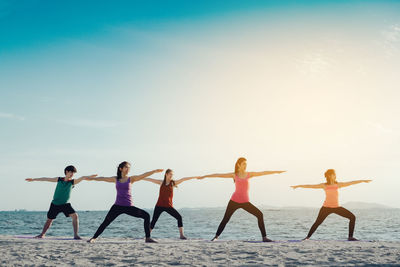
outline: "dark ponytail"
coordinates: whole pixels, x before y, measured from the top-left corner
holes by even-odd
[[[172,169],[167,169],[164,175],[164,179],[162,184],[165,185],[166,185],[166,175],[172,171]],[[170,183],[173,187],[177,187],[177,185],[176,185],[174,180],[171,179]]]
[[[131,163],[128,163],[130,162],[124,161],[120,163],[117,169],[117,180],[120,180],[122,177],[121,173],[121,169],[125,167],[127,165]]]

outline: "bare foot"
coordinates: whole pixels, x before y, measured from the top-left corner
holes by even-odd
[[[180,238],[182,240],[187,240],[187,238],[183,235],[181,235]]]
[[[41,238],[39,239],[44,238],[45,235],[44,234],[40,234],[40,235],[35,236],[35,238]]]
[[[78,240],[82,240],[82,238],[78,235],[73,237],[75,238],[73,239]]]
[[[273,242],[273,240],[266,238],[268,237],[263,237],[263,242]]]
[[[359,241],[359,240],[353,237],[349,237],[348,240],[349,241]]]
[[[302,241],[306,241],[309,240],[309,237],[305,237],[307,238],[302,239]]]
[[[94,238],[89,239],[87,242],[90,243],[95,243],[96,241],[96,239]]]
[[[210,241],[217,241],[218,239],[217,235],[216,237],[215,237]]]
[[[145,239],[145,242],[148,243],[159,243],[157,241],[149,237]]]

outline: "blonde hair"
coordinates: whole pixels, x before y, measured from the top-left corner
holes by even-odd
[[[328,169],[324,174],[324,175],[326,179],[327,184],[331,184],[330,181],[331,181],[330,176],[333,174],[337,175],[336,174],[334,169]],[[333,184],[337,183],[336,178],[335,176],[335,180],[331,183]]]
[[[238,158],[238,159],[235,164],[235,169],[234,171],[235,175],[238,175],[239,171],[239,167],[242,162],[247,161],[246,158],[242,157]]]

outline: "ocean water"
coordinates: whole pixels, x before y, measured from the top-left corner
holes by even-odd
[[[303,208],[297,209],[262,209],[268,237],[275,240],[291,240],[304,238],[317,216],[319,209]],[[400,209],[360,209],[351,211],[356,215],[355,237],[363,240],[386,241],[400,241]],[[225,212],[225,208],[185,208],[177,210],[182,214],[186,237],[191,238],[212,239]],[[1,211],[0,216],[0,235],[36,235],[40,233],[45,222],[47,211]],[[221,236],[219,240],[260,240],[261,236],[258,227],[256,218],[243,210],[236,210]],[[116,237],[139,238],[144,237],[143,220],[123,214],[118,217],[103,233],[100,237]],[[348,232],[348,220],[332,213],[324,222],[313,235],[313,239],[343,240],[347,238]],[[107,211],[78,211],[80,222],[80,236],[91,237],[106,216]],[[179,234],[176,220],[165,212],[160,217],[152,233],[153,238],[178,238]],[[60,213],[49,230],[46,236],[73,236],[72,220]],[[152,215],[153,209],[145,209]]]

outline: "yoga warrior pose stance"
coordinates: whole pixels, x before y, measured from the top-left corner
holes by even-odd
[[[73,175],[77,172],[76,168],[73,166],[67,166],[64,170],[65,177],[45,178],[30,178],[24,179],[29,182],[38,181],[57,182],[57,184],[51,204],[49,210],[47,214],[47,220],[40,235],[36,236],[36,238],[43,238],[50,227],[53,221],[61,211],[67,217],[71,217],[74,231],[74,239],[80,239],[82,238],[78,235],[79,225],[78,215],[72,207],[69,201],[70,196],[72,188],[83,180],[96,177],[97,175],[88,176],[84,176],[77,179],[72,179]]]
[[[309,231],[308,236],[303,240],[308,240],[312,235],[318,227],[325,219],[329,215],[333,213],[337,214],[350,220],[349,224],[349,228],[348,241],[358,241],[353,236],[356,218],[354,214],[339,205],[338,196],[338,189],[344,187],[356,184],[365,182],[366,183],[371,182],[371,180],[359,180],[348,182],[337,182],[336,177],[335,170],[329,168],[325,173],[326,183],[317,184],[313,185],[302,185],[290,186],[294,189],[301,188],[324,189],[326,196],[326,198],[316,220]]]
[[[264,242],[270,242],[273,240],[267,239],[266,232],[262,213],[259,209],[249,202],[248,190],[249,190],[249,178],[260,176],[272,174],[278,174],[286,171],[273,171],[251,172],[246,172],[247,162],[245,158],[239,158],[235,165],[235,173],[216,174],[206,175],[199,178],[200,179],[210,177],[233,178],[235,185],[236,189],[231,198],[229,202],[224,216],[219,226],[215,236],[212,241],[216,240],[220,235],[224,229],[230,218],[237,209],[241,208],[252,214],[257,217],[258,221],[258,225],[261,232],[262,236]]]
[[[164,176],[164,180],[160,180],[149,178],[144,178],[143,180],[151,182],[160,185],[159,197],[155,207],[152,220],[150,224],[150,231],[153,230],[158,219],[162,212],[166,212],[175,218],[177,221],[180,234],[180,239],[188,239],[184,235],[182,217],[179,213],[173,206],[173,188],[185,181],[198,178],[200,177],[190,177],[182,178],[176,181],[172,179],[173,175],[173,171],[171,169],[167,169]]]
[[[96,238],[104,231],[107,226],[121,214],[125,214],[136,217],[143,218],[144,220],[144,229],[146,237],[145,241],[153,243],[157,242],[150,237],[150,215],[145,211],[134,206],[132,200],[131,191],[132,183],[139,181],[146,177],[158,172],[162,172],[162,169],[158,169],[141,174],[143,175],[131,176],[129,178],[128,174],[130,169],[130,163],[125,161],[120,163],[117,169],[117,176],[109,177],[105,177],[91,178],[87,180],[96,181],[102,181],[111,183],[115,183],[117,194],[115,204],[112,206],[101,225],[99,227],[94,235],[88,242],[95,242]]]

